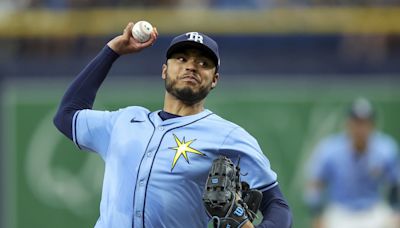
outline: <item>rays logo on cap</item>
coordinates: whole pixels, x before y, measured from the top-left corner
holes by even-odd
[[[197,32],[188,32],[187,34],[186,32],[186,36],[189,38],[186,40],[189,40],[201,43],[203,44],[203,36],[201,35]]]
[[[199,32],[187,32],[173,38],[167,51],[166,55],[167,59],[171,58],[171,55],[176,52],[182,51],[182,49],[193,48],[201,50],[208,54],[212,60],[215,64],[216,68],[218,69],[220,65],[220,61],[218,48],[218,44],[213,39],[206,35]]]

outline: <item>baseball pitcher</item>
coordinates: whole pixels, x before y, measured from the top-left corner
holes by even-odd
[[[131,30],[134,23],[129,23],[122,34],[109,41],[96,57],[84,68],[71,84],[63,97],[54,121],[56,127],[81,149],[96,152],[104,161],[105,169],[100,209],[100,215],[95,227],[100,228],[152,227],[156,228],[197,227],[206,227],[211,219],[215,227],[253,227],[252,220],[258,209],[263,215],[263,220],[259,227],[277,228],[291,227],[291,213],[287,203],[278,187],[277,177],[255,139],[241,127],[220,117],[205,107],[205,98],[217,85],[219,77],[220,57],[217,43],[210,37],[198,32],[190,32],[174,37],[166,53],[166,61],[161,68],[161,77],[165,84],[164,105],[161,110],[151,111],[144,107],[132,106],[113,111],[92,110],[96,94],[113,64],[121,55],[136,53],[153,45],[158,35],[156,27],[151,33],[151,37],[147,42],[141,43],[133,38]],[[215,167],[213,162],[225,158],[222,166]],[[210,171],[220,169],[224,171],[226,176]],[[254,196],[248,192],[255,192]]]

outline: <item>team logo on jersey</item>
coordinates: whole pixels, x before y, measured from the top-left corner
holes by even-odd
[[[187,153],[192,153],[197,154],[202,156],[206,156],[205,154],[189,146],[197,139],[195,139],[185,142],[185,136],[181,142],[179,139],[175,134],[173,134],[175,141],[177,145],[176,147],[171,147],[168,149],[176,150],[172,165],[171,170],[171,172],[174,168],[179,158],[182,156],[184,157],[188,164],[190,163],[189,160]]]

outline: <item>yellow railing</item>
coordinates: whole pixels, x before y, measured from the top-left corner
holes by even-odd
[[[175,34],[188,31],[199,31],[217,34],[327,34],[350,33],[400,34],[400,7],[376,7],[372,8],[362,7],[345,8],[335,7],[314,7],[312,8],[280,8],[257,10],[216,10],[202,9],[198,10],[180,9],[122,9],[118,8],[63,11],[35,10],[14,11],[10,12],[2,11],[0,15],[0,37],[6,38],[25,37],[56,37],[65,36],[70,37],[83,35],[89,36],[120,34],[128,20],[135,21],[143,19],[150,21],[158,30],[162,34]]]

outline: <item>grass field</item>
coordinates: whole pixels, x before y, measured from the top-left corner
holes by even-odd
[[[78,152],[77,148],[53,127],[52,118],[63,93],[69,82],[64,80],[48,80],[45,85],[26,80],[6,81],[3,97],[2,120],[4,143],[3,148],[5,158],[2,164],[6,169],[4,182],[6,205],[6,220],[0,226],[9,228],[24,227],[93,227],[98,217],[103,165],[101,159],[94,154]],[[303,169],[313,147],[318,140],[328,134],[341,130],[343,126],[344,110],[352,99],[359,96],[365,96],[371,99],[378,109],[378,127],[391,134],[399,141],[400,92],[395,83],[387,82],[321,82],[309,83],[303,80],[288,81],[250,80],[243,81],[239,79],[229,82],[223,77],[218,87],[210,96],[207,102],[207,107],[219,115],[240,125],[257,138],[264,152],[271,162],[273,168],[278,174],[278,181],[293,210],[295,221],[294,227],[305,228],[309,227],[309,218],[301,198],[304,185]],[[113,81],[109,78],[101,90],[95,105],[96,109],[114,110],[127,105],[141,105],[153,110],[161,109],[164,91],[161,80],[137,80],[131,79]]]

